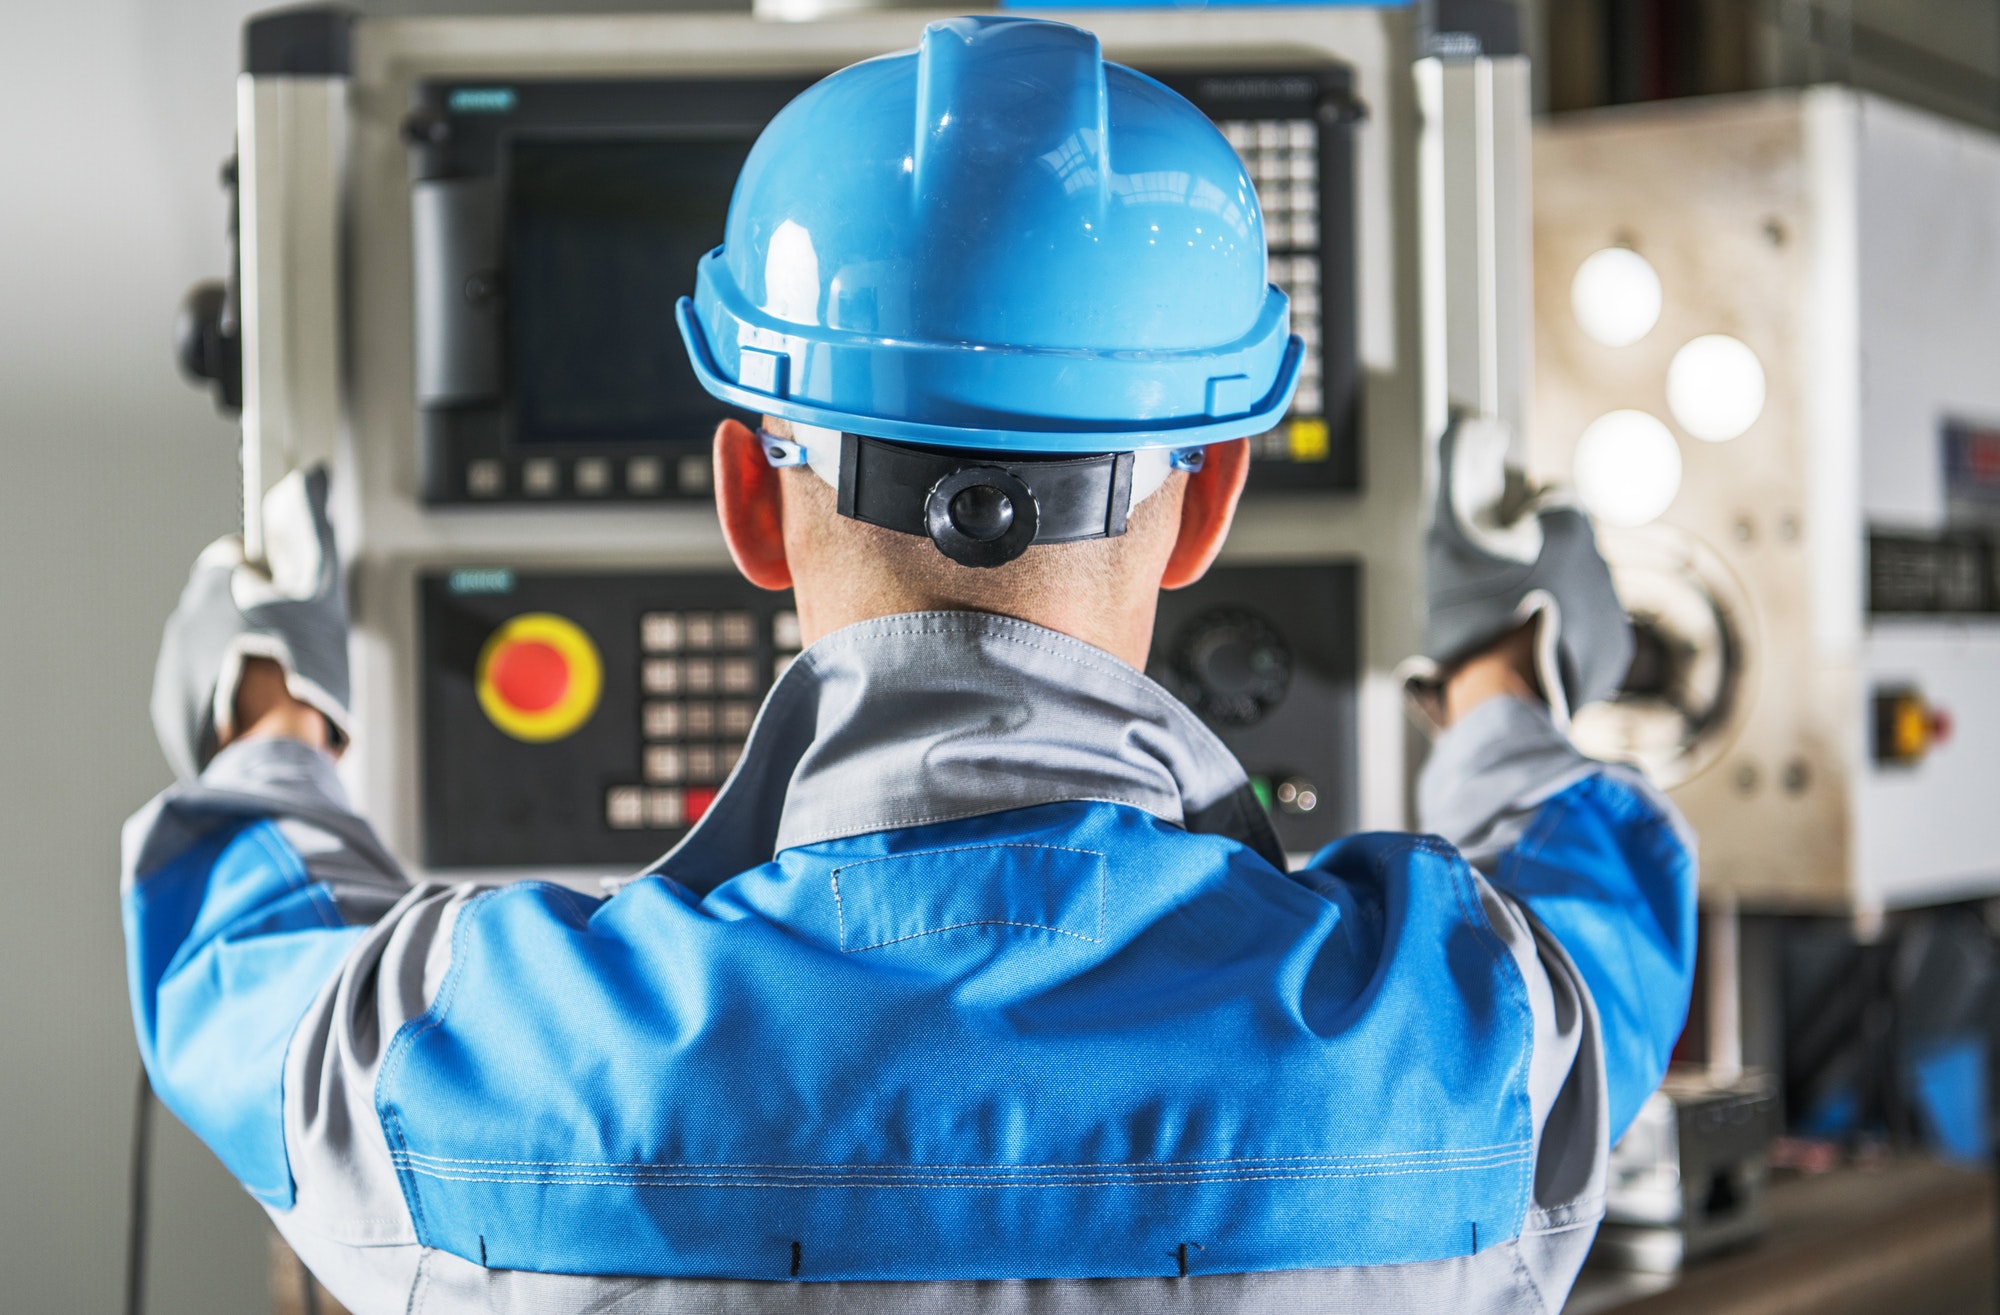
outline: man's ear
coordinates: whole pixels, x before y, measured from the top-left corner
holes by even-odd
[[[1241,438],[1207,446],[1202,468],[1189,476],[1183,492],[1179,534],[1162,576],[1162,588],[1175,590],[1195,583],[1206,573],[1225,541],[1247,479],[1249,460],[1248,438]]]
[[[785,549],[780,472],[768,464],[758,437],[742,423],[732,419],[721,422],[714,436],[715,499],[723,533],[732,558],[742,575],[757,587],[773,590],[789,589],[793,582]]]

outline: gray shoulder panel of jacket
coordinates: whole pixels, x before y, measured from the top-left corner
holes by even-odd
[[[125,835],[125,881],[141,880],[218,828],[250,818],[271,821],[297,854],[313,880],[328,885],[347,923],[366,928],[334,977],[324,985],[292,1034],[283,1075],[285,1142],[296,1193],[292,1208],[271,1213],[289,1235],[310,1233],[352,1248],[415,1246],[415,1233],[374,1103],[374,1086],[383,1052],[405,1021],[424,1012],[443,978],[456,912],[477,888],[411,884],[366,822],[353,812],[329,758],[302,743],[283,738],[241,741],[217,754],[199,779],[171,788],[128,823]]]
[[[352,811],[330,758],[300,741],[278,738],[259,738],[235,743],[218,753],[199,778],[170,787],[127,821],[123,834],[122,889],[131,887],[220,828],[252,819],[271,819],[300,856],[314,880],[326,882],[349,923],[370,923],[407,892],[410,884],[369,825]]]
[[[309,1231],[332,1243],[370,1250],[416,1243],[416,1234],[374,1099],[377,1081],[387,1048],[405,1023],[423,1014],[436,997],[448,965],[452,932],[459,912],[482,888],[469,885],[418,884],[367,930],[305,1014],[293,1036],[285,1064],[284,1131],[296,1189],[294,1206],[279,1221],[288,1232]]]
[[[1557,728],[1545,707],[1515,697],[1497,697],[1480,704],[1437,738],[1419,778],[1415,800],[1419,826],[1452,842],[1477,866],[1482,866],[1519,836],[1509,823],[1526,817],[1549,798],[1602,768],[1602,764],[1583,756]]]
[[[306,822],[307,813],[279,823],[318,879],[343,874],[349,887],[373,878],[383,895],[395,895],[354,920],[366,929],[296,1026],[286,1057],[284,1076],[285,1139],[296,1195],[290,1211],[272,1213],[289,1235],[306,1233],[371,1254],[370,1268],[395,1265],[394,1248],[416,1244],[416,1233],[375,1103],[377,1081],[387,1049],[404,1024],[422,1015],[436,998],[448,969],[453,928],[461,908],[488,887],[474,884],[409,883],[390,861],[342,844],[341,828]],[[391,864],[394,885],[378,866],[377,862]],[[328,796],[318,803],[329,808],[343,802]],[[318,845],[307,852],[300,839]]]
[[[1517,698],[1499,697],[1483,703],[1438,737],[1419,778],[1416,801],[1419,826],[1452,842],[1475,866],[1485,868],[1520,838],[1537,807],[1585,777],[1598,774],[1614,777],[1646,799],[1669,823],[1689,853],[1695,852],[1695,836],[1677,809],[1657,787],[1633,768],[1587,758],[1556,726],[1546,707]]]

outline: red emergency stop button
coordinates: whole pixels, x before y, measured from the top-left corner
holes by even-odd
[[[545,712],[560,702],[569,687],[571,676],[569,663],[554,646],[540,640],[525,640],[504,645],[494,653],[488,673],[496,692],[505,703],[518,710],[533,713]]]
[[[536,743],[554,741],[572,734],[594,714],[602,692],[602,663],[597,648],[586,633],[572,621],[552,613],[529,613],[516,616],[497,628],[484,644],[476,665],[475,682],[480,706],[499,729],[518,740]]]

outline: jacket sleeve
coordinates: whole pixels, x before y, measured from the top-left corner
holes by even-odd
[[[1617,1140],[1664,1075],[1669,1055],[1684,1025],[1692,982],[1695,935],[1696,863],[1694,837],[1672,804],[1635,770],[1585,759],[1555,726],[1545,709],[1514,698],[1495,698],[1475,709],[1438,739],[1418,785],[1420,825],[1448,839],[1567,956],[1592,999],[1600,1026],[1611,1139]]]
[[[288,1207],[293,1194],[282,1135],[282,1069],[295,1026],[370,922],[389,908],[409,885],[366,828],[344,809],[330,760],[302,743],[264,739],[245,742],[218,755],[203,776],[160,795],[126,825],[121,900],[134,1024],[142,1057],[158,1097],[210,1146],[251,1193],[267,1206]]]

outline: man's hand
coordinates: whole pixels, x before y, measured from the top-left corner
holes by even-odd
[[[1428,716],[1445,725],[1497,692],[1526,693],[1546,699],[1559,726],[1565,726],[1576,707],[1615,695],[1633,652],[1630,628],[1588,520],[1579,509],[1524,486],[1518,472],[1505,467],[1507,431],[1495,421],[1468,419],[1455,422],[1439,442],[1439,493],[1427,542],[1427,658],[1417,662],[1409,687]]]
[[[244,663],[235,698],[234,733],[220,738],[219,748],[239,740],[262,738],[290,738],[337,757],[340,750],[326,717],[314,707],[294,697],[287,687],[284,669],[269,658],[250,658]]]
[[[155,730],[168,761],[182,780],[196,776],[219,748],[251,732],[286,735],[325,747],[345,742],[349,685],[347,615],[333,533],[327,513],[328,480],[324,469],[290,475],[271,490],[264,503],[269,565],[248,563],[235,536],[216,541],[198,558],[176,609],[167,622],[154,683],[152,708]]]
[[[1509,633],[1493,646],[1464,661],[1444,679],[1440,698],[1442,722],[1446,727],[1456,723],[1476,707],[1496,697],[1514,697],[1533,702],[1544,701],[1537,687],[1535,648],[1537,622],[1531,622]]]

